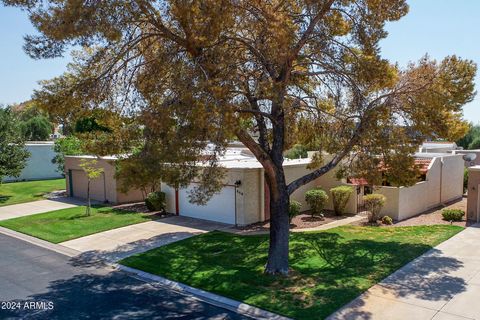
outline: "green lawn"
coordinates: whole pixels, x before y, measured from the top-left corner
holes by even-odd
[[[75,207],[56,211],[0,221],[1,226],[42,239],[54,243],[58,243],[96,233],[133,224],[149,221],[156,218],[149,214],[139,213],[115,209],[109,207],[93,206],[91,212],[91,216],[85,216],[85,206]]]
[[[120,262],[124,265],[139,269],[225,296],[281,314],[298,319],[321,319],[327,316],[391,273],[431,248],[462,230],[461,227],[446,225],[403,227],[390,228],[345,226],[322,232],[292,233],[290,237],[291,241],[290,261],[292,270],[290,277],[277,277],[262,275],[263,267],[266,261],[268,245],[268,236],[242,236],[216,231],[194,237],[127,258]]]
[[[29,202],[43,199],[43,195],[55,190],[63,190],[66,188],[65,179],[54,179],[52,180],[26,181],[27,182],[16,182],[0,184],[0,206]]]

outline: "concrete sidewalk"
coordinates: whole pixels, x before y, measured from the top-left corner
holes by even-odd
[[[0,220],[5,220],[13,218],[48,212],[51,211],[69,208],[85,204],[81,201],[76,199],[68,198],[59,198],[52,200],[42,200],[25,203],[6,206],[0,207]]]
[[[82,252],[81,258],[97,260],[99,259],[111,262],[115,262],[128,256],[184,239],[206,232],[230,227],[230,225],[186,217],[176,216],[166,218],[132,225],[94,234],[80,238],[67,241],[59,244],[65,247]]]
[[[480,319],[480,224],[470,227],[416,259],[371,288],[359,297],[330,316],[328,319],[387,319],[391,320],[402,319],[412,319],[421,320],[425,319],[444,320]]]

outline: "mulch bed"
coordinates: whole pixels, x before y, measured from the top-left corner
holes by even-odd
[[[117,205],[112,206],[112,208],[131,212],[144,213],[151,215],[157,216],[162,218],[171,216],[174,214],[164,212],[162,211],[154,211],[150,212],[143,201],[138,203],[133,203]]]
[[[290,229],[300,229],[311,228],[323,225],[332,222],[344,219],[354,215],[348,215],[336,216],[333,211],[324,210],[324,217],[311,216],[307,211],[293,218],[292,222],[290,225]],[[241,227],[236,228],[242,231],[265,231],[269,230],[270,225],[269,221],[265,221]]]

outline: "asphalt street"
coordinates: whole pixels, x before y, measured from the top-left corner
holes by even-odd
[[[151,285],[120,271],[113,271],[101,265],[86,263],[8,236],[0,234],[0,319],[7,319],[199,319],[249,319],[237,314],[163,287]]]

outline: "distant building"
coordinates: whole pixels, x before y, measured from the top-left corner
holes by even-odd
[[[427,141],[422,144],[419,148],[419,152],[422,153],[450,153],[454,150],[460,150],[463,148],[456,146],[458,145],[454,142],[440,141]]]

